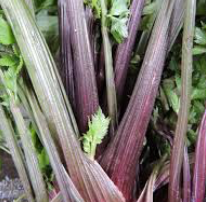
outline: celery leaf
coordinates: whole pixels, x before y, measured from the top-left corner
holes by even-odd
[[[83,148],[84,150],[88,155],[91,159],[94,159],[95,154],[97,145],[101,143],[103,139],[106,135],[107,134],[109,125],[110,119],[106,117],[105,116],[102,111],[100,107],[97,112],[92,117],[90,121],[89,119],[89,129],[86,134],[83,135],[82,140]]]

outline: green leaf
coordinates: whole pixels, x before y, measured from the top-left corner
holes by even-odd
[[[206,4],[206,0],[201,0],[197,1],[197,15],[204,16],[205,16],[205,10]]]
[[[205,89],[201,89],[195,88],[192,93],[192,98],[193,100],[198,99],[204,99],[202,100],[206,99],[206,90]]]
[[[6,55],[0,58],[0,66],[4,66],[9,67],[17,65],[19,61],[18,57],[17,57],[14,55]]]
[[[94,10],[97,18],[100,18],[101,14],[101,8],[100,1],[98,0],[92,0],[92,7]]]
[[[36,9],[39,10],[45,9],[49,7],[53,6],[57,4],[57,0],[36,0],[34,1]]]
[[[128,37],[128,29],[127,24],[129,15],[128,2],[127,0],[115,0],[112,2],[112,6],[107,17],[111,23],[111,33],[116,41],[119,43],[120,43],[124,40],[123,39]]]
[[[128,7],[127,0],[114,0],[112,6],[111,11],[110,9],[110,14],[113,16],[117,16],[128,15],[129,9],[128,11]]]
[[[206,32],[201,29],[197,27],[195,31],[195,43],[201,45],[206,45]]]
[[[96,19],[100,19],[101,17],[101,7],[100,0],[84,0],[84,4],[91,7],[92,8],[95,15]]]
[[[23,66],[23,58],[14,54],[15,55],[7,55],[3,56],[0,60],[0,66],[4,66],[9,67],[5,70],[1,72],[3,72],[3,79],[4,85],[6,88],[9,95],[14,95],[15,99],[17,99],[17,81],[19,77],[19,74]],[[4,101],[4,104],[9,101],[7,97],[7,96],[2,97],[1,95],[1,98],[6,98],[2,100]]]
[[[156,12],[157,6],[157,2],[156,1],[151,3],[150,3],[145,6],[143,10],[143,15],[149,15],[154,14],[155,10]]]
[[[128,37],[128,29],[126,24],[127,22],[127,18],[117,19],[119,18],[113,18],[113,20],[111,28],[111,32],[113,36],[118,43],[120,43],[124,40],[123,39]]]
[[[152,18],[155,18],[151,15],[147,15],[143,17],[140,28],[142,30],[150,30],[152,27],[154,23],[154,19]]]
[[[199,55],[205,53],[206,53],[206,47],[199,46],[195,46],[193,49],[193,55]]]
[[[0,16],[0,43],[4,45],[10,45],[14,43],[15,41],[15,39],[10,26],[9,25],[3,18],[4,17]]]
[[[84,151],[88,154],[91,159],[94,159],[96,149],[97,145],[101,143],[106,134],[107,134],[110,120],[109,118],[106,118],[101,109],[100,107],[94,116],[93,114],[91,121],[90,119],[89,122],[89,129],[87,133],[83,135],[82,139],[83,147]]]
[[[176,93],[173,91],[168,91],[167,94],[170,105],[172,108],[176,113],[177,114],[178,114],[180,107],[180,100]]]
[[[50,165],[49,157],[48,156],[45,149],[43,149],[39,155],[38,153],[38,159],[40,167],[42,170],[45,170],[47,167],[48,166]]]
[[[174,82],[171,77],[171,79],[169,79],[165,80],[163,85],[165,93],[167,97],[170,107],[172,107],[172,108],[176,114],[178,114],[180,106],[180,99],[177,93],[177,88]]]

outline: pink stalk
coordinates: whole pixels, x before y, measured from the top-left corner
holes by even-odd
[[[124,195],[127,201],[131,201],[133,196],[132,195],[134,186],[137,164],[142,150],[144,138],[153,108],[159,85],[166,55],[168,42],[168,32],[170,19],[173,8],[174,2],[166,0],[161,9],[150,40],[140,73],[138,78],[128,107],[115,136],[108,146],[108,147],[101,160],[101,164],[110,177],[122,192]]]
[[[138,29],[140,24],[141,16],[145,0],[133,0],[130,13],[131,13],[130,19],[128,25],[129,33],[128,38],[125,39],[123,43],[118,46],[115,61],[115,81],[117,96],[120,101],[121,99],[125,85],[127,75],[129,67],[129,63],[131,58],[133,48],[134,48],[135,41],[137,34]]]
[[[206,172],[206,110],[205,112],[200,126],[199,133],[196,147],[195,158],[194,170],[193,179],[193,186],[192,201],[195,202],[203,202],[205,197],[205,190]]]

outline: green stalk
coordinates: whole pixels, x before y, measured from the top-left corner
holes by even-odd
[[[56,177],[59,186],[61,191],[64,202],[82,202],[84,201],[79,194],[70,178],[65,178],[65,174],[62,170],[62,163],[53,139],[51,135],[46,121],[45,118],[39,108],[38,104],[34,95],[27,89],[26,91],[27,97],[31,106],[35,119],[37,125],[41,135],[41,138],[49,156],[50,161]]]
[[[48,197],[46,188],[38,161],[38,160],[34,146],[31,138],[31,134],[27,126],[20,109],[20,105],[16,99],[17,96],[13,94],[13,92],[8,89],[7,90],[7,85],[5,80],[4,78],[4,74],[1,69],[0,72],[0,76],[1,80],[5,87],[5,91],[9,96],[9,103],[11,112],[14,118],[15,123],[17,127],[18,132],[19,132],[24,152],[26,158],[26,162],[28,167],[28,170],[30,175],[31,183],[32,183],[36,198],[37,202],[46,202],[48,201]]]
[[[53,136],[57,135],[61,144],[69,174],[74,184],[85,201],[92,202],[96,201],[109,202],[123,202],[124,200],[122,195],[100,166],[94,161],[90,161],[82,152],[76,136],[72,111],[69,110],[65,92],[53,59],[44,39],[39,31],[33,18],[28,10],[28,8],[23,1],[15,0],[1,0],[0,3],[10,23],[25,62],[27,70],[36,94],[39,103],[48,125],[49,130]]]
[[[8,118],[7,118],[5,113],[1,105],[0,106],[0,128],[4,136],[10,151],[16,168],[22,183],[27,198],[29,202],[35,202],[34,198],[32,193],[33,193],[29,178],[28,177],[24,162],[22,153],[18,146],[14,131]]]
[[[112,53],[112,49],[109,37],[108,30],[106,24],[107,9],[106,5],[105,0],[101,0],[101,7],[102,11],[101,15],[102,26],[101,30],[102,30],[103,41],[105,60],[105,68],[106,80],[107,100],[108,112],[109,116],[111,119],[111,132],[113,136],[115,127],[117,124],[117,102],[115,86],[114,78],[113,65]]]
[[[181,193],[180,192],[180,180],[181,182],[180,175],[182,166],[183,158],[183,154],[185,141],[185,137],[187,133],[188,123],[189,112],[191,100],[192,75],[193,61],[193,56],[192,52],[193,46],[193,41],[195,25],[196,1],[197,0],[186,0],[186,7],[184,19],[183,45],[182,48],[182,65],[181,69],[182,71],[182,75],[181,104],[176,128],[173,148],[171,158],[170,174],[169,191],[169,202],[179,202]]]
[[[34,17],[35,17],[35,11],[34,4],[34,0],[25,0],[25,1],[30,9],[31,12]]]
[[[19,132],[23,147],[29,172],[31,179],[32,184],[35,192],[36,200],[38,202],[48,202],[48,197],[46,187],[43,179],[43,175],[42,175],[37,156],[31,137],[31,133],[27,127],[21,111],[19,106],[16,103],[13,98],[11,98],[10,107],[13,116],[18,130]]]

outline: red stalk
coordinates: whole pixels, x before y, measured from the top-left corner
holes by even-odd
[[[101,160],[101,164],[110,177],[122,192],[124,195],[127,201],[131,201],[133,196],[132,195],[135,179],[137,163],[142,150],[144,138],[153,108],[164,65],[167,49],[168,35],[169,23],[174,3],[174,1],[166,1],[162,6],[161,12],[160,12],[152,34],[138,79],[129,104],[124,116],[118,128],[117,133],[108,146],[108,147]]]
[[[205,190],[206,172],[206,111],[205,111],[200,127],[198,137],[196,148],[195,157],[194,171],[193,178],[193,191],[192,196],[193,202],[203,202],[205,197]]]
[[[68,13],[68,9],[66,4],[64,0],[59,0],[59,14],[60,28],[59,26],[60,32],[60,37],[61,45],[60,43],[61,48],[60,51],[61,65],[59,70],[61,77],[63,83],[67,94],[73,109],[75,112],[75,99],[74,80],[74,69],[71,46],[71,27],[69,21]]]
[[[74,72],[75,78],[74,82],[75,88],[75,94],[76,106],[77,120],[79,128],[81,132],[85,132],[87,129],[88,121],[88,117],[89,117],[96,112],[99,105],[95,74],[92,55],[91,50],[90,43],[85,14],[83,2],[82,0],[65,0],[68,8],[68,15],[70,20],[71,26],[71,41],[74,60],[74,67],[75,65]]]
[[[133,48],[134,48],[135,41],[137,34],[138,29],[140,24],[141,16],[145,0],[133,0],[131,7],[131,14],[128,26],[129,31],[128,38],[125,39],[123,43],[118,46],[116,54],[115,63],[115,81],[117,96],[118,99],[121,100],[124,88],[129,67],[129,63],[131,58]]]

